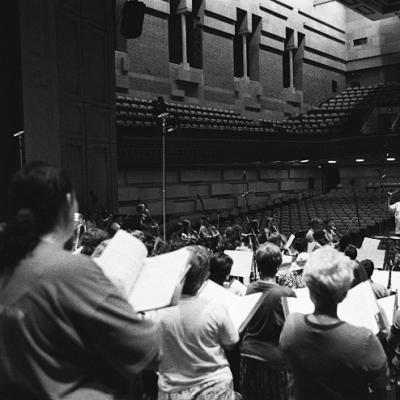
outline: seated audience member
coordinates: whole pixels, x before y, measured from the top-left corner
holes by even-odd
[[[103,399],[124,398],[131,379],[158,358],[160,344],[155,323],[138,318],[131,306],[90,258],[79,255],[73,255],[63,249],[64,244],[73,233],[73,216],[78,208],[75,192],[69,179],[56,168],[41,162],[34,162],[27,165],[15,175],[11,184],[10,195],[11,218],[0,235],[0,391],[0,398],[25,400],[38,399]]]
[[[353,263],[354,275],[354,279],[352,284],[352,288],[360,283],[368,280],[368,277],[366,272],[362,265],[356,260],[357,256],[357,249],[354,245],[350,244],[344,249],[344,254],[349,257],[352,261]]]
[[[291,388],[291,377],[286,360],[279,347],[279,336],[285,320],[281,297],[295,296],[294,292],[288,288],[282,287],[276,283],[275,276],[282,261],[282,257],[279,247],[271,243],[267,243],[260,246],[256,253],[256,261],[261,279],[248,285],[247,294],[263,292],[264,294],[262,303],[251,319],[244,334],[241,350],[241,392],[245,400],[289,399]]]
[[[234,395],[232,374],[227,359],[223,350],[232,348],[239,340],[238,332],[234,327],[225,307],[216,300],[210,300],[202,298],[197,295],[199,290],[209,275],[209,251],[200,246],[191,247],[190,267],[183,285],[182,297],[177,306],[165,309],[160,312],[160,330],[163,354],[159,369],[159,400],[185,399],[207,400],[211,399],[234,400]]]
[[[364,400],[368,398],[369,387],[373,390],[376,399],[385,399],[388,369],[385,353],[377,337],[368,329],[351,325],[339,319],[337,313],[337,306],[345,297],[353,282],[353,267],[350,259],[331,247],[327,246],[312,253],[304,269],[304,279],[315,307],[314,313],[306,315],[295,313],[288,315],[281,334],[280,344],[294,374],[297,400],[331,400],[335,399],[352,400]]]
[[[319,218],[313,218],[310,222],[310,228],[306,234],[306,240],[311,243],[312,242],[315,240],[314,236],[315,232],[322,231],[324,231],[323,224],[322,220]]]
[[[371,260],[367,259],[364,260],[360,262],[360,264],[364,269],[369,280],[370,280],[371,286],[376,297],[378,299],[389,296],[390,294],[386,287],[382,284],[377,282],[372,281],[372,277],[374,270],[374,264]]]
[[[105,240],[109,239],[108,233],[101,229],[97,228],[91,228],[84,232],[81,238],[81,245],[80,254],[91,256],[98,245]]]

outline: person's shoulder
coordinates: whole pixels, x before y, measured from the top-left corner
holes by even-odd
[[[93,260],[87,256],[79,254],[72,254],[67,251],[61,250],[53,253],[52,258],[48,260],[46,274],[50,278],[61,280],[66,280],[70,281],[72,276],[75,281],[80,278],[97,279],[103,275],[104,275],[101,270]]]
[[[371,330],[365,327],[356,326],[347,322],[343,321],[339,328],[342,332],[342,337],[347,339],[353,342],[353,343],[357,343],[361,345],[366,341],[364,340],[369,340],[372,338],[376,337]],[[341,334],[338,331],[337,334]]]
[[[296,297],[296,295],[294,291],[290,288],[286,286],[282,286],[279,285],[272,287],[272,291],[278,295],[282,297]]]

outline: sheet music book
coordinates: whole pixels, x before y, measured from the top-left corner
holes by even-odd
[[[170,306],[176,292],[181,288],[179,284],[187,271],[190,252],[185,248],[159,256],[147,258],[147,250],[142,242],[123,230],[119,230],[99,257],[94,259],[105,274],[125,295],[135,310],[139,312]]]
[[[377,300],[378,306],[382,315],[383,321],[387,330],[389,330],[392,325],[393,325],[395,312],[396,311],[397,301],[397,294],[393,294],[395,295],[388,296]]]
[[[224,304],[227,309],[234,326],[239,332],[239,333],[243,331],[261,303],[263,293],[256,293],[245,296],[238,296],[230,292],[226,289],[212,281],[208,279],[198,295],[201,297],[212,300],[216,300]]]
[[[360,262],[365,259],[370,259],[374,264],[375,268],[382,269],[384,265],[385,256],[386,252],[385,250],[379,250],[378,247],[381,241],[376,239],[365,237],[362,244],[361,248],[357,250],[357,258]]]
[[[384,271],[375,269],[371,278],[375,282],[380,283],[385,287],[387,287],[389,279],[389,271],[385,270]],[[394,290],[400,290],[400,272],[398,271],[392,271],[391,276],[391,289]]]
[[[380,325],[380,311],[374,294],[371,287],[370,283],[367,281],[361,283],[348,291],[346,298],[338,305],[338,317],[342,320],[356,326],[365,327],[369,329],[376,335],[382,328]],[[303,289],[295,290],[297,298],[289,297],[282,298],[284,309],[286,315],[293,312],[308,314],[314,312],[314,305],[311,300],[308,289]]]
[[[230,275],[240,277],[246,278],[250,277],[253,259],[253,252],[249,251],[231,250],[225,250],[224,253],[232,258],[233,263]]]
[[[143,265],[143,263],[147,256],[147,249],[141,241],[125,231],[119,229],[99,257],[93,259],[102,270],[107,277],[120,289],[125,293],[126,297],[128,297]]]

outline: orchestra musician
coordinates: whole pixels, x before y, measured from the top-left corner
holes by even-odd
[[[306,240],[310,243],[314,241],[314,233],[319,231],[323,231],[324,229],[322,220],[319,218],[312,218],[309,225],[310,225],[310,229],[308,231],[306,235]]]
[[[192,244],[193,244],[198,240],[199,236],[197,232],[197,231],[192,228],[190,220],[186,219],[182,221],[183,230],[182,228],[181,240],[185,242],[187,245]]]
[[[327,219],[324,221],[325,231],[325,236],[329,243],[334,246],[337,246],[340,240],[341,236],[337,231],[336,228],[334,221],[331,219]]]
[[[200,238],[204,240],[208,248],[216,248],[218,244],[220,238],[220,234],[217,229],[216,227],[211,224],[208,216],[202,216],[201,221],[201,225],[199,230],[199,234]]]
[[[141,231],[145,233],[150,233],[154,235],[154,232],[157,231],[158,225],[154,222],[148,209],[145,203],[141,202],[137,205],[136,210],[137,214],[133,216],[129,216],[124,222],[123,229],[128,229],[133,231],[137,230]]]

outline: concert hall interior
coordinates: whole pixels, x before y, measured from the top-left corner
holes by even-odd
[[[3,2],[1,81],[0,182],[4,194],[0,197],[0,399],[13,400],[112,400],[321,400],[400,399],[400,314],[397,295],[400,284],[400,0],[17,0]]]

